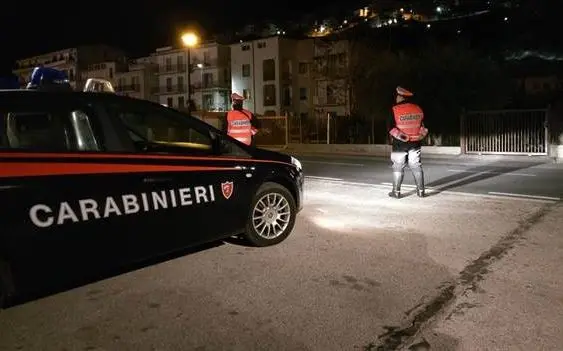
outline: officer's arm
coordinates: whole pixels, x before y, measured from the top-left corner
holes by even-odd
[[[256,129],[260,129],[261,127],[261,121],[253,114],[252,113],[251,123],[252,127],[254,127]]]
[[[228,122],[227,113],[221,115],[220,120],[220,129],[226,134],[228,130]]]

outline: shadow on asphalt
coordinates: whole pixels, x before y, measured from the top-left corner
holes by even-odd
[[[225,241],[220,240],[215,242],[200,245],[147,259],[124,265],[118,265],[117,263],[105,260],[103,269],[92,267],[72,266],[72,262],[68,264],[68,269],[61,271],[56,271],[56,273],[49,276],[47,285],[42,282],[40,287],[33,286],[30,290],[12,299],[4,308],[10,308],[63,292],[86,285],[115,277],[185,256],[218,247],[224,245]]]
[[[502,162],[500,161],[474,167],[463,171],[457,172],[453,174],[425,184],[426,188],[434,188],[431,193],[427,191],[426,196],[433,196],[445,191],[468,185],[473,183],[501,176],[506,174],[523,170],[546,163],[544,162]],[[417,191],[413,190],[405,194],[404,196],[414,195]]]

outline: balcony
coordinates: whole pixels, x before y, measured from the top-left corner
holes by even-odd
[[[178,64],[174,65],[162,65],[158,67],[158,74],[168,74],[181,73],[185,73],[187,68],[187,65],[183,64]]]
[[[194,69],[206,69],[217,68],[220,64],[218,59],[216,58],[212,58],[214,59],[202,60],[193,59],[192,62]]]
[[[193,86],[194,90],[201,90],[222,89],[230,89],[230,82],[226,82],[220,81],[216,80],[218,81],[207,81],[194,83],[192,86]]]
[[[140,92],[141,89],[140,84],[131,84],[127,85],[118,85],[115,89],[119,92]]]
[[[349,76],[349,69],[345,66],[315,66],[313,70],[313,74],[315,78],[320,79],[335,79],[344,78]]]
[[[183,84],[181,85],[177,85],[163,86],[153,87],[151,90],[152,94],[164,95],[169,94],[179,94],[187,92],[186,86],[187,85]]]
[[[342,105],[342,104],[336,96],[330,95],[328,96],[314,96],[313,99],[313,104],[317,106],[333,106]]]

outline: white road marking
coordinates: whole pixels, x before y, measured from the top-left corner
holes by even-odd
[[[502,193],[497,194],[493,193],[484,194],[455,191],[442,191],[439,193],[460,196],[468,196],[480,198],[499,199],[506,199],[526,201],[545,203],[549,203],[562,200],[559,198],[553,198],[537,196],[535,197],[529,197],[532,195],[524,196],[512,196],[502,195]],[[329,178],[306,176],[306,178],[310,178],[313,180],[323,180],[343,185],[351,185],[369,187],[388,190],[392,187],[391,183],[372,184],[368,183],[345,181],[341,179]],[[440,188],[426,188],[428,193],[432,193],[438,191]],[[415,189],[414,185],[403,184],[402,187],[406,188]]]
[[[526,173],[506,172],[485,171],[471,171],[469,170],[451,169],[446,170],[449,172],[464,173],[487,174],[509,175],[514,176],[518,176],[533,177],[537,176],[536,174]]]
[[[324,177],[310,176],[305,176],[305,178],[321,180],[338,181],[343,181],[343,179],[339,178]]]
[[[350,163],[337,162],[319,161],[305,160],[301,160],[301,162],[305,164],[309,163],[322,164],[333,165],[350,166],[361,167],[365,166],[364,164]]]
[[[536,195],[518,194],[514,193],[496,192],[489,192],[489,194],[496,195],[511,197],[520,197],[534,199],[538,199],[556,201],[561,201],[561,198],[557,197],[552,197]]]

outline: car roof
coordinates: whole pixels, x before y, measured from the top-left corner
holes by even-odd
[[[80,100],[106,102],[127,100],[142,104],[147,103],[154,104],[154,102],[134,98],[105,92],[93,92],[71,91],[41,91],[29,89],[8,89],[4,90],[0,90],[0,102],[5,99],[11,101],[19,101],[31,98],[36,99],[75,99]]]

